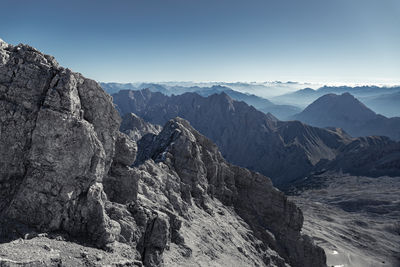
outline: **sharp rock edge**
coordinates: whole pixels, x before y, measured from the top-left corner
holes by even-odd
[[[136,143],[118,130],[121,120],[109,97],[97,83],[67,69],[60,67],[53,57],[46,55],[27,45],[11,46],[0,40],[0,149],[2,153],[0,161],[0,238],[2,242],[18,238],[23,232],[33,229],[43,232],[61,231],[71,237],[78,237],[98,247],[111,248],[112,244],[123,243],[130,245],[132,256],[147,266],[210,264],[222,266],[233,263],[258,266],[325,266],[325,255],[322,249],[314,245],[308,237],[300,234],[303,221],[302,212],[280,192],[273,187],[269,179],[264,176],[230,164],[225,161],[214,144],[191,127],[185,120],[178,118],[168,121],[159,134],[147,133]]]

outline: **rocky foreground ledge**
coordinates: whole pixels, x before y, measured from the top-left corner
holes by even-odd
[[[0,266],[29,265],[31,260],[43,261],[42,266],[69,266],[85,264],[97,265],[192,266],[325,266],[325,255],[322,249],[314,245],[309,237],[300,234],[303,222],[302,212],[280,192],[274,188],[267,177],[230,164],[225,161],[214,144],[195,130],[184,120],[177,118],[168,122],[160,133],[144,135],[137,143],[118,130],[121,120],[110,98],[97,83],[67,69],[60,67],[53,57],[46,55],[27,45],[12,46],[0,40],[0,188]],[[49,250],[44,258],[24,259],[22,253],[36,250]]]

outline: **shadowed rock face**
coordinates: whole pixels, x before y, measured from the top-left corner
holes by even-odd
[[[362,137],[355,139],[350,143],[340,149],[340,152],[334,160],[328,161],[321,161],[316,165],[316,169],[323,170],[328,170],[332,172],[350,173],[353,175],[361,175],[373,177],[385,176],[400,177],[400,142],[395,142],[386,137],[370,136],[372,137]]]
[[[248,224],[255,238],[262,242],[264,248],[256,247],[257,254],[264,254],[266,248],[277,251],[282,259],[278,260],[268,255],[264,255],[264,264],[272,263],[279,265],[285,261],[292,266],[322,266],[326,263],[323,251],[311,243],[308,237],[300,234],[303,220],[302,213],[294,204],[287,200],[283,193],[274,188],[269,179],[262,175],[227,163],[220,154],[216,145],[193,129],[188,122],[179,118],[167,122],[160,134],[156,136],[151,134],[144,136],[138,143],[138,156],[135,164],[143,169],[161,174],[164,169],[172,178],[165,181],[161,176],[152,188],[145,181],[141,190],[148,200],[159,203],[164,199],[184,218],[191,217],[190,211],[193,205],[199,207],[211,215],[215,213],[215,199],[222,203],[219,209],[229,206]],[[154,188],[158,189],[154,193],[150,193]]]
[[[53,58],[25,45],[12,46],[0,41],[0,148],[2,152],[0,180],[0,242],[20,237],[26,229],[44,232],[61,232],[70,237],[77,237],[97,246],[118,249],[118,243],[123,242],[130,248],[123,251],[147,266],[182,265],[199,264],[206,267],[212,261],[215,265],[238,264],[244,266],[325,266],[325,253],[306,237],[300,234],[303,220],[301,211],[280,192],[273,187],[269,179],[259,174],[231,165],[224,160],[214,144],[196,131],[185,121],[179,118],[168,122],[158,135],[150,134],[143,136],[137,144],[126,135],[118,131],[120,120],[109,95],[105,94],[96,83],[59,66]]]
[[[162,127],[158,125],[154,125],[145,121],[144,120],[133,113],[126,113],[122,118],[121,126],[120,127],[120,131],[128,135],[133,141],[137,141],[141,139],[141,137],[148,133],[157,134],[161,131]]]
[[[182,95],[169,97],[158,93],[153,93],[148,90],[140,91],[121,91],[113,96],[118,109],[123,114],[132,112],[142,117],[146,121],[157,124],[163,124],[169,119],[179,116],[187,120],[198,130],[216,143],[227,160],[233,163],[259,172],[272,178],[275,185],[283,185],[297,178],[302,177],[313,169],[315,164],[322,159],[333,159],[337,154],[339,147],[351,141],[345,133],[335,130],[329,130],[313,127],[297,122],[281,122],[269,114],[265,114],[242,102],[233,101],[226,93],[210,96],[206,98],[193,93],[186,93]]]
[[[399,161],[397,156],[399,143],[383,137],[353,138],[339,128],[324,129],[310,126],[298,121],[280,121],[269,114],[264,114],[242,102],[233,101],[227,94],[213,95],[206,98],[193,93],[186,93],[182,95],[169,97],[149,90],[133,91],[123,90],[114,95],[114,100],[120,113],[134,112],[150,123],[162,124],[171,118],[178,116],[190,121],[193,127],[216,143],[221,151],[223,156],[229,161],[240,166],[257,171],[271,178],[276,186],[284,188],[295,180],[303,178],[311,173],[326,170],[340,170],[347,171],[355,175],[362,174],[372,176],[400,174]],[[378,163],[373,159],[377,159],[376,152],[382,159]]]

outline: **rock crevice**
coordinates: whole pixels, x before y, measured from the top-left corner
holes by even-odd
[[[242,168],[234,166],[224,160],[216,145],[193,129],[187,121],[177,118],[167,122],[163,128],[145,124],[139,117],[130,117],[137,127],[133,140],[126,134],[119,132],[121,119],[113,105],[111,97],[104,92],[97,83],[67,69],[60,67],[54,59],[26,45],[11,46],[0,41],[0,149],[2,153],[0,160],[0,242],[21,237],[25,231],[62,232],[72,239],[78,237],[91,245],[112,250],[122,243],[130,248],[129,255],[148,266],[190,265],[194,262],[206,267],[211,261],[217,265],[237,264],[245,266],[325,266],[324,252],[300,233],[303,218],[300,210],[273,186],[269,178]]]

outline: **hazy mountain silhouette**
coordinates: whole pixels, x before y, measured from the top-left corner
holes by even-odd
[[[314,126],[321,127],[338,127],[343,128],[346,132],[355,137],[363,136],[378,135],[387,136],[395,140],[400,140],[400,117],[388,118],[377,114],[349,93],[345,93],[340,95],[332,94],[328,94],[321,97],[316,100],[300,113],[292,117],[293,118]]]
[[[271,113],[279,119],[281,120],[285,120],[296,113],[300,112],[300,108],[294,106],[288,105],[277,105],[273,103],[267,99],[251,94],[242,93],[231,89],[227,87],[218,85],[208,88],[200,88],[197,90],[195,92],[203,96],[208,96],[214,94],[218,94],[224,92],[228,95],[234,100],[243,101],[250,105],[254,106],[257,109],[265,113]]]
[[[388,117],[400,116],[400,107],[399,103],[400,95],[400,87],[389,87],[367,86],[360,86],[356,87],[342,86],[337,87],[331,86],[325,86],[316,90],[309,88],[302,89],[297,91],[272,98],[275,103],[281,103],[299,106],[300,107],[305,107],[320,97],[327,94],[342,94],[348,92],[356,97],[366,104],[376,112],[384,115]]]
[[[361,98],[364,103],[374,110],[389,117],[393,117],[400,116],[400,91],[393,93],[374,96],[365,97]]]
[[[224,92],[232,98],[239,101],[243,101],[252,106],[265,113],[271,113],[281,120],[285,120],[298,113],[302,110],[296,106],[286,105],[278,105],[273,103],[267,99],[251,94],[236,91],[226,86],[216,85],[209,87],[190,86],[186,87],[182,86],[164,86],[159,84],[149,83],[143,83],[135,87],[133,84],[100,83],[106,91],[111,94],[117,93],[121,90],[137,90],[148,89],[152,92],[159,92],[169,96],[173,95],[180,95],[189,92],[195,92],[202,96],[207,96]]]
[[[136,88],[132,83],[119,83],[111,82],[107,83],[101,82],[99,83],[103,90],[105,91],[109,94],[111,95],[115,93],[117,93],[121,90],[138,90],[137,86]]]

